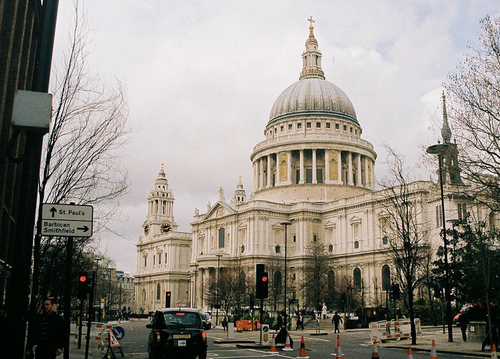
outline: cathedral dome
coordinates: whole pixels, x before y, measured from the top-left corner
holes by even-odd
[[[332,83],[321,78],[314,77],[310,78],[305,77],[296,82],[283,91],[276,100],[271,110],[268,125],[272,124],[279,120],[293,116],[312,115],[330,116],[350,120],[358,124],[355,110],[350,100],[344,92],[338,87]]]
[[[338,87],[325,79],[324,73],[321,67],[321,62],[322,54],[318,47],[318,43],[314,35],[312,23],[315,22],[310,18],[311,23],[309,35],[305,45],[305,50],[302,55],[303,61],[303,67],[298,81],[291,85],[281,93],[275,102],[271,110],[268,125],[272,125],[282,119],[293,117],[311,116],[332,117],[351,121],[359,126],[354,108],[350,100],[344,92]]]

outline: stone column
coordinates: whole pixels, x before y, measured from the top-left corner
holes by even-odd
[[[357,154],[357,184],[360,188],[361,187],[363,186],[362,182],[362,178],[361,161],[361,154]]]
[[[341,185],[342,183],[342,154],[340,150],[338,152],[338,180]]]
[[[352,152],[349,152],[348,155],[348,175],[347,184],[352,186],[353,184],[353,174],[352,157]]]
[[[262,189],[264,186],[264,162],[262,157],[257,161],[259,161],[258,166],[258,189]]]
[[[317,183],[317,164],[316,153],[316,149],[312,149],[312,183],[315,184]]]
[[[292,184],[292,155],[291,151],[288,151],[287,154],[287,184]]]
[[[276,169],[276,173],[275,177],[276,177],[275,183],[277,187],[280,183],[280,174],[279,157],[279,153],[277,153],[275,154],[276,158],[275,165]]]
[[[304,173],[304,150],[300,150],[300,175],[299,184],[304,184],[304,178],[305,180]]]
[[[267,182],[266,187],[268,188],[272,186],[272,180],[271,182],[272,177],[271,172],[271,155],[268,155],[267,158]]]
[[[329,177],[330,173],[330,165],[329,160],[330,162],[330,155],[329,157],[330,151],[326,149],[324,151],[324,160],[325,164],[324,177],[324,183],[327,184],[331,183],[331,181]]]
[[[369,188],[371,182],[369,176],[369,158],[367,157],[365,157],[364,165],[365,169],[365,187]]]

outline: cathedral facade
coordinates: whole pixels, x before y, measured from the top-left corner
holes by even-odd
[[[165,291],[171,291],[174,300],[188,300],[194,307],[207,310],[215,303],[210,293],[210,287],[223,271],[237,266],[248,286],[255,286],[255,264],[265,264],[271,281],[278,281],[286,275],[288,286],[287,296],[300,306],[306,305],[307,297],[302,285],[305,278],[305,265],[311,243],[319,243],[324,247],[329,261],[328,290],[333,291],[347,282],[363,294],[365,307],[385,303],[387,287],[382,286],[395,273],[390,258],[390,245],[387,230],[387,190],[376,190],[374,182],[374,167],[377,156],[371,143],[362,138],[362,128],[350,99],[339,87],[326,80],[321,65],[321,55],[311,21],[303,55],[303,66],[298,80],[283,91],[276,100],[271,110],[269,120],[264,130],[264,140],[255,146],[250,157],[253,168],[253,191],[248,197],[240,179],[232,197],[227,200],[221,188],[218,201],[203,212],[196,208],[191,233],[179,233],[169,211],[174,199],[162,170],[148,200],[149,206],[147,219],[143,226],[144,232],[137,245],[138,263],[136,280],[138,308],[153,310],[163,305]],[[411,198],[419,207],[417,222],[426,230],[425,243],[435,251],[442,242],[440,232],[443,227],[441,198],[438,186],[431,181],[418,181],[410,184]],[[465,188],[460,179],[455,153],[451,158],[445,158],[445,171],[447,175],[445,206],[447,219],[457,219],[476,206],[469,197],[452,195],[457,187]],[[447,123],[444,118],[443,141],[449,142]],[[476,209],[481,217],[489,215],[484,210]],[[164,232],[164,224],[170,225],[171,230]]]

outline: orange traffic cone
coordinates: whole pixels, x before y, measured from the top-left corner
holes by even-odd
[[[293,347],[292,349],[290,342],[290,336],[288,332],[287,335],[285,346],[282,350],[285,351],[293,351]]]
[[[310,357],[306,355],[306,352],[304,338],[302,335],[301,340],[301,342],[299,354],[298,358],[308,358]]]
[[[491,351],[491,359],[498,359],[496,348],[495,344],[492,344]]]
[[[270,350],[269,352],[272,353],[276,353],[276,354],[278,353],[276,349],[275,338],[275,337],[274,333],[272,338]]]
[[[340,340],[338,340],[337,343],[336,354],[336,358],[343,358],[343,356],[342,349],[340,344]]]
[[[378,351],[377,341],[375,339],[374,341],[373,350],[371,358],[373,359],[378,358],[379,358]]]
[[[411,347],[408,347],[408,359],[413,359],[413,356]]]
[[[437,354],[436,349],[435,340],[432,340],[432,344],[431,351],[430,359],[437,359]]]

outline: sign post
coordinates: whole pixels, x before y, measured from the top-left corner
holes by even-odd
[[[69,204],[54,204],[46,203],[42,205],[42,221],[41,236],[52,236],[67,237],[66,281],[64,297],[64,317],[67,335],[65,342],[64,359],[69,359],[70,320],[72,274],[73,237],[92,237],[92,232],[93,210],[92,206]]]
[[[93,207],[88,205],[58,204],[51,204],[47,203],[42,205],[42,222],[41,235],[45,236],[86,237],[91,237],[93,229]]]

